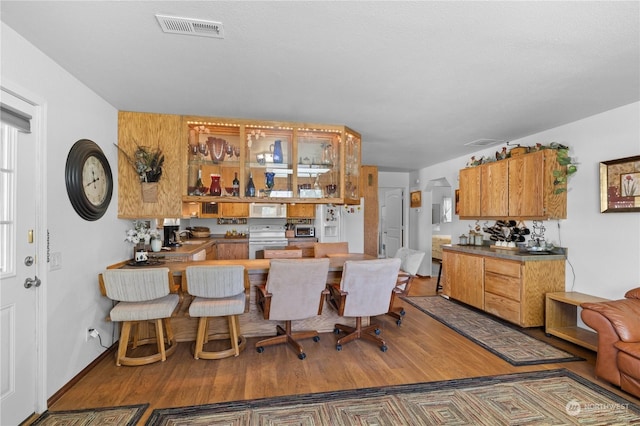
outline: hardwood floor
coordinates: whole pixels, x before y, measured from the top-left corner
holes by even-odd
[[[144,423],[154,409],[296,394],[485,376],[549,369],[566,368],[591,380],[635,403],[640,401],[594,378],[595,353],[555,338],[547,338],[541,329],[527,330],[528,333],[586,359],[578,362],[515,367],[456,333],[406,303],[406,314],[401,327],[397,327],[394,319],[388,316],[375,317],[389,348],[385,354],[369,342],[357,341],[346,344],[340,352],[335,350],[335,335],[323,332],[319,343],[308,340],[302,341],[307,357],[302,362],[288,345],[269,347],[260,355],[253,348],[258,338],[249,338],[246,349],[239,357],[220,360],[194,360],[189,343],[180,343],[176,351],[166,362],[138,367],[116,367],[113,354],[106,357],[48,408],[52,411],[146,403],[150,405],[140,422]],[[411,295],[435,295],[436,279],[422,278],[413,283]]]

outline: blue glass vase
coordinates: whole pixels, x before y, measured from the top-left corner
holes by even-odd
[[[283,156],[281,140],[275,140],[274,144],[273,153],[273,162],[276,163],[283,163]]]

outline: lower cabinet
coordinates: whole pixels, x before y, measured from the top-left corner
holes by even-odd
[[[216,260],[243,259],[249,259],[249,253],[248,242],[244,242],[240,243],[236,242],[233,243],[229,242],[216,242]]]
[[[445,275],[443,289],[443,293],[450,297],[480,309],[484,309],[484,294],[483,257],[474,255],[447,252],[443,252],[443,268]]]
[[[444,278],[443,293],[451,298],[473,306],[521,327],[534,327],[543,326],[545,321],[545,293],[565,291],[565,259],[527,261],[509,260],[491,256],[490,252],[485,255],[474,255],[446,250],[443,253],[443,268]]]

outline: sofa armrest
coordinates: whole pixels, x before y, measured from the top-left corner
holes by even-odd
[[[640,287],[627,291],[625,294],[625,298],[632,299],[640,299]]]
[[[619,337],[610,321],[599,312],[592,310],[587,306],[591,304],[582,304],[583,308],[581,312],[581,317],[585,324],[595,330],[598,336],[598,349],[595,372],[596,376],[614,384],[620,387],[620,373],[617,367],[617,361],[616,361],[618,350],[614,345],[620,341]]]

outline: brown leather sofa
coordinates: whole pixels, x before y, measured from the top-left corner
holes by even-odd
[[[597,331],[598,335],[598,349],[595,372],[596,376],[618,386],[623,390],[640,398],[640,287],[629,291],[625,295],[625,299],[595,303],[585,303],[581,304],[582,309],[581,316],[585,324]]]

